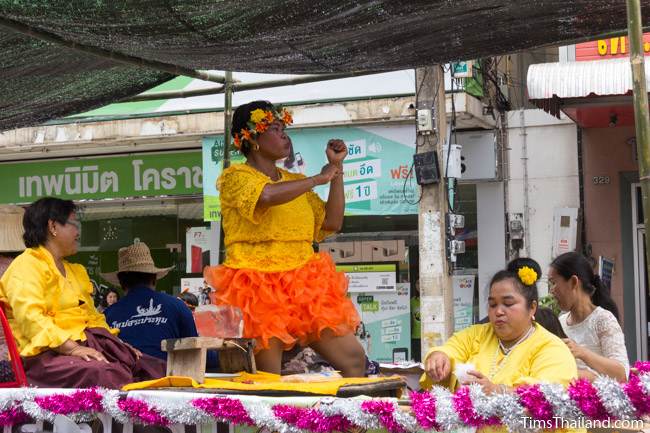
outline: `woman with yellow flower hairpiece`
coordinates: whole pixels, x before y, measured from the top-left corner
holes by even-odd
[[[548,382],[566,385],[578,376],[575,360],[562,340],[534,321],[539,296],[535,284],[539,274],[531,267],[521,266],[517,271],[505,270],[499,272],[491,279],[488,303],[489,323],[474,325],[456,333],[443,345],[431,348],[424,359],[426,373],[421,380],[423,386],[428,387],[435,383],[454,389],[460,385],[476,383],[487,393],[514,393],[513,387],[527,383]]]
[[[260,370],[280,374],[282,353],[295,345],[310,346],[345,376],[363,376],[365,369],[365,354],[354,333],[360,319],[347,295],[347,279],[343,273],[337,272],[330,255],[314,252],[312,245],[339,230],[342,224],[345,204],[341,164],[347,155],[347,148],[343,140],[333,139],[328,142],[325,149],[328,162],[316,176],[307,177],[278,168],[276,162],[290,156],[292,143],[284,128],[293,122],[290,113],[264,101],[256,101],[238,107],[233,114],[232,130],[235,146],[246,156],[246,163],[234,165],[225,170],[217,182],[219,191],[226,250],[226,259],[223,265],[207,268],[204,273],[206,279],[216,291],[216,303],[233,305],[242,309],[244,316],[244,337],[257,339],[256,365]],[[325,203],[312,191],[315,186],[329,184],[329,199]]]

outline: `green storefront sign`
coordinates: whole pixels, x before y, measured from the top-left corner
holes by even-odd
[[[139,197],[169,195],[185,195],[202,194],[202,170],[201,151],[155,153],[91,158],[85,158],[0,164],[0,183],[3,187],[0,191],[0,203],[28,203],[44,196],[53,196],[75,200]]]

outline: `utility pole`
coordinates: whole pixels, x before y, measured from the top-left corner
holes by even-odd
[[[642,198],[644,218],[644,224],[646,228],[650,228],[650,125],[648,101],[648,96],[646,87],[645,64],[643,45],[642,20],[641,9],[639,0],[627,0],[628,36],[630,47],[630,58],[632,71],[633,89],[633,102],[634,106],[639,176],[642,192]],[[650,236],[646,236],[646,257],[650,257]],[[650,260],[649,258],[646,272],[650,275]]]
[[[416,172],[422,161],[429,165],[429,159],[425,155],[437,154],[439,179],[434,183],[421,183],[421,199],[419,205],[419,256],[420,312],[422,328],[421,337],[422,352],[423,356],[431,347],[443,344],[453,331],[453,305],[452,280],[448,268],[445,220],[448,211],[447,192],[447,181],[444,177],[443,147],[447,136],[445,87],[444,80],[444,71],[440,65],[416,69],[416,104],[418,129],[416,153],[420,160],[420,164],[416,163]],[[426,124],[426,117],[433,112],[432,131],[426,132],[427,127],[422,128],[421,119]]]
[[[230,166],[230,154],[232,146],[231,128],[233,111],[232,109],[233,81],[233,76],[231,71],[225,71],[224,96],[224,140],[222,166],[224,170]],[[221,217],[220,220],[211,222],[211,233],[214,233],[214,239],[210,239],[211,245],[215,246],[211,251],[211,265],[216,265],[222,263],[225,258],[225,247],[223,227]],[[213,249],[216,250],[214,255],[212,252]]]

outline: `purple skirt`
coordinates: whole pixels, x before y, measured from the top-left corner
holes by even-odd
[[[62,355],[50,350],[46,351],[34,356],[22,358],[28,383],[33,386],[56,388],[86,388],[97,386],[113,389],[120,389],[126,384],[163,377],[166,373],[166,363],[159,359],[143,354],[141,358],[137,360],[134,353],[119,339],[103,328],[85,329],[86,341],[78,343],[92,348],[102,353],[109,363],[94,360],[86,361],[79,357]]]

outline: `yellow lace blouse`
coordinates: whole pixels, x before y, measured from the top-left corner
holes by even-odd
[[[287,203],[262,209],[256,208],[259,197],[266,184],[274,183],[269,177],[246,164],[237,164],[226,169],[217,181],[220,197],[226,252],[225,266],[238,269],[252,269],[267,272],[277,272],[295,269],[305,264],[314,254],[312,243],[323,239],[330,234],[320,229],[325,217],[325,203],[313,192],[308,192]],[[281,177],[280,182],[305,178],[300,174],[294,174],[280,169]]]

